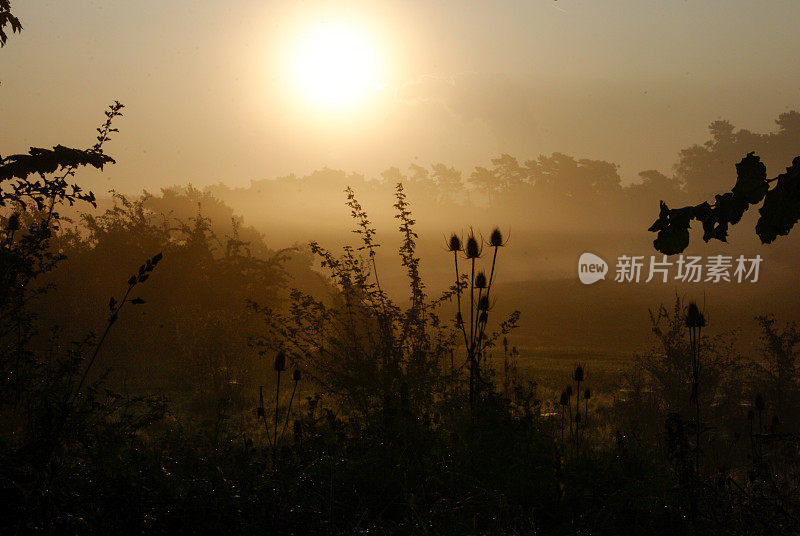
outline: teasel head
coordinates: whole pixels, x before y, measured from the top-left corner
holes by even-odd
[[[274,364],[274,370],[280,372],[285,371],[286,367],[286,352],[282,349],[278,351],[275,357]]]
[[[778,427],[780,423],[780,418],[778,414],[776,414],[778,413],[774,414],[771,420],[770,427],[773,433]]]
[[[482,296],[479,301],[478,304],[478,309],[481,311],[488,311],[490,307],[489,299],[488,296]]]
[[[577,365],[574,372],[574,376],[573,377],[576,382],[582,382],[584,379],[584,370],[582,366],[581,365]]]
[[[755,399],[755,409],[759,412],[763,412],[765,409],[765,401],[762,394],[761,393],[757,393]]]
[[[591,397],[591,390],[587,388],[584,392],[584,398],[585,400],[589,400]]]
[[[478,318],[479,322],[485,324],[488,320],[488,313],[486,310],[482,310]]]
[[[461,240],[457,234],[453,233],[450,237],[447,244],[448,251],[453,252],[457,252],[461,251],[462,247]]]
[[[573,390],[571,385],[568,385],[565,390],[569,398],[570,397],[571,397],[573,393]]]
[[[479,244],[473,233],[471,233],[468,238],[464,250],[467,259],[476,259],[480,258],[481,253]]]
[[[463,324],[463,317],[461,312],[459,310],[456,314],[456,325],[457,327],[461,327]]]
[[[568,390],[563,390],[560,396],[559,403],[561,406],[565,406],[568,404],[569,400],[569,395],[567,391]]]
[[[495,227],[490,236],[490,240],[489,242],[492,247],[503,247],[504,245],[502,233],[498,227]]]
[[[705,327],[706,323],[705,318],[703,314],[699,309],[695,302],[691,302],[688,307],[686,318],[686,326],[690,328],[698,328]]]
[[[9,217],[7,221],[7,230],[12,232],[19,230],[20,226],[20,214],[14,211]]]
[[[475,280],[475,287],[481,289],[485,289],[487,286],[487,279],[486,274],[482,271],[476,275]]]
[[[294,382],[298,382],[301,380],[302,374],[301,376],[301,372],[299,369],[295,368],[293,372],[293,380]]]

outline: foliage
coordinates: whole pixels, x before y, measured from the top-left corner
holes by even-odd
[[[402,240],[399,255],[409,281],[409,306],[404,309],[387,296],[381,287],[375,260],[375,230],[351,189],[347,190],[347,204],[357,222],[355,232],[361,239],[360,247],[345,246],[343,255],[338,257],[315,242],[309,246],[331,276],[337,291],[329,303],[297,290],[292,292],[287,313],[255,303],[251,306],[263,314],[267,323],[268,335],[253,340],[263,353],[285,346],[290,360],[312,378],[330,395],[334,396],[349,410],[365,415],[381,414],[391,422],[400,412],[410,411],[413,415],[431,414],[435,394],[443,392],[446,379],[453,375],[443,369],[453,347],[454,333],[440,321],[436,309],[456,291],[451,289],[436,300],[428,300],[419,271],[420,260],[415,253],[417,235],[402,185],[397,185],[395,206]]]
[[[0,47],[5,46],[8,37],[5,31],[5,26],[10,26],[12,33],[16,32],[18,33],[22,31],[22,26],[18,18],[13,15],[10,10],[11,9],[10,0],[0,0]]]
[[[94,438],[105,435],[119,436],[134,433],[163,415],[163,402],[158,398],[122,395],[106,387],[107,372],[91,374],[105,340],[125,304],[140,305],[144,300],[129,293],[145,282],[161,258],[160,254],[148,259],[128,281],[127,290],[118,302],[114,297],[109,303],[110,314],[103,335],[97,341],[92,335],[71,343],[64,343],[56,330],[49,336],[40,333],[29,303],[48,289],[35,287],[33,283],[56,267],[64,256],[52,250],[51,241],[63,221],[58,207],[80,201],[94,204],[94,196],[67,182],[80,165],[97,165],[113,161],[103,154],[102,146],[116,130],[111,127],[112,120],[120,114],[121,104],[115,102],[106,113],[106,122],[98,131],[97,143],[87,151],[57,149],[52,152],[32,149],[29,155],[3,158],[0,170],[4,181],[16,177],[17,181],[2,190],[4,234],[0,251],[0,305],[4,311],[0,319],[0,372],[2,431],[0,437],[1,481],[4,492],[15,490],[22,496],[9,495],[8,506],[18,512],[29,509],[39,515],[46,516],[49,484],[67,464]],[[29,179],[30,174],[37,174],[39,179]]]
[[[800,216],[800,157],[795,158],[786,172],[771,180],[766,179],[766,168],[758,156],[751,152],[736,165],[737,181],[730,193],[715,196],[714,204],[704,203],[671,210],[662,200],[659,217],[648,230],[659,233],[653,244],[656,249],[665,254],[676,254],[681,252],[689,245],[689,228],[693,220],[701,221],[704,231],[703,240],[707,242],[712,239],[726,241],[729,225],[736,225],[750,206],[764,201],[759,211],[760,217],[756,225],[756,233],[764,244],[773,242],[777,236],[787,235]],[[770,182],[777,182],[773,188],[769,188]]]

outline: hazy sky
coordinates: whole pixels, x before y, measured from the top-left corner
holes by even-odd
[[[679,148],[705,140],[707,123],[724,117],[740,127],[767,132],[780,112],[800,108],[800,42],[796,33],[800,2],[690,1],[606,1],[546,0],[471,2],[440,1],[348,2],[160,0],[80,2],[13,0],[12,11],[23,21],[24,33],[12,36],[0,53],[0,155],[59,143],[81,147],[91,145],[105,106],[117,98],[126,105],[126,115],[116,124],[121,130],[107,149],[119,161],[103,178],[89,177],[92,188],[129,191],[178,183],[247,185],[250,180],[311,171],[326,166],[373,175],[388,167],[444,162],[468,171],[505,151],[523,159],[555,151],[620,163],[623,179],[634,179],[638,171],[654,167],[668,173]],[[298,51],[320,25],[354,32],[373,60],[370,89],[345,106],[323,106],[298,87],[295,74]]]

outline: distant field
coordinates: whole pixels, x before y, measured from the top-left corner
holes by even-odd
[[[521,348],[518,360],[518,370],[521,377],[534,381],[539,385],[542,396],[551,396],[555,392],[559,392],[568,382],[572,384],[572,375],[576,365],[581,363],[585,372],[585,386],[591,389],[598,395],[610,395],[618,389],[624,373],[630,369],[634,362],[634,355],[630,353],[593,353],[565,350],[537,350]],[[501,348],[498,359],[496,350],[490,362],[495,370],[498,384],[502,385],[504,365]]]

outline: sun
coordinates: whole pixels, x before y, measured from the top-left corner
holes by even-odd
[[[379,86],[377,79],[377,55],[375,46],[364,33],[355,28],[340,24],[321,24],[311,29],[301,38],[292,61],[296,86],[301,95],[313,104],[329,108],[346,108],[364,100]]]

